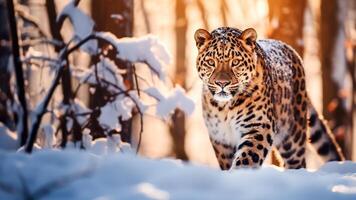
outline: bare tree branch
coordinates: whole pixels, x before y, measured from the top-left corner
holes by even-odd
[[[69,49],[66,48],[61,52],[59,60],[63,60],[61,61],[65,62],[60,64],[54,79],[47,93],[42,102],[40,102],[36,109],[34,119],[31,127],[29,139],[26,145],[25,150],[27,153],[31,153],[32,151],[33,146],[37,137],[37,133],[41,123],[42,118],[46,111],[48,105],[53,95],[55,90],[58,85],[63,74],[63,72],[66,66],[66,61],[69,54],[78,49],[84,44],[88,41],[96,37],[94,36],[96,35],[89,35],[71,48]]]
[[[97,34],[93,33],[77,43],[73,47],[69,48],[68,45],[61,51],[58,60],[60,64],[57,69],[57,72],[53,81],[47,93],[42,102],[38,104],[33,122],[31,128],[30,133],[30,137],[26,146],[25,151],[29,153],[32,151],[33,145],[37,136],[37,133],[43,116],[46,112],[47,107],[49,102],[52,97],[55,90],[58,85],[63,74],[64,69],[69,68],[67,59],[68,55],[77,50],[84,44],[90,40],[94,39],[111,44],[114,48],[117,53],[119,53],[113,44],[103,38],[98,36]],[[132,95],[127,91],[112,83],[98,77],[96,77],[98,80],[98,84],[101,85],[101,81],[104,83],[109,85],[117,89],[120,93],[124,94],[134,102],[136,106],[137,110],[140,115],[140,123],[141,127],[140,130],[140,134],[137,149],[137,153],[141,144],[143,129],[143,112],[140,108],[136,98],[132,97]],[[159,72],[155,72],[153,67],[149,65],[146,61],[140,61],[141,63],[145,63],[149,68],[151,70],[156,74]],[[138,85],[137,74],[135,77],[138,94],[140,94]],[[78,89],[76,89],[76,93]]]

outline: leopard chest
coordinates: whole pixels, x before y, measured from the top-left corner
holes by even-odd
[[[241,137],[241,133],[239,125],[236,122],[235,116],[236,114],[234,110],[231,110],[226,106],[204,105],[203,106],[203,114],[204,118],[209,134],[210,139],[219,143],[233,147],[236,146]]]

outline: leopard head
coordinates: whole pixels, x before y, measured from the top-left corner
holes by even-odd
[[[256,72],[257,59],[256,46],[256,42],[257,34],[255,30],[251,28],[241,31],[237,29],[227,27],[223,27],[214,30],[210,33],[203,29],[199,29],[196,31],[194,36],[198,50],[198,54],[196,64],[199,76],[202,80],[204,85],[209,89],[215,100],[220,101],[230,101],[236,94],[244,92],[254,76]]]

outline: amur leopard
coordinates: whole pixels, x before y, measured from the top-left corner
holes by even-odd
[[[338,160],[344,160],[342,153],[327,125],[312,105],[307,94],[302,60],[292,48],[283,42],[275,40],[257,40],[257,32],[252,28],[241,31],[237,29],[228,27],[220,27],[210,33],[203,29],[197,30],[194,35],[198,52],[196,65],[199,76],[203,82],[202,102],[203,108],[203,115],[209,134],[210,139],[220,166],[224,170],[245,167],[255,168],[261,166],[273,146],[279,151],[286,168],[302,168],[306,167],[305,155],[307,142],[310,142],[318,153],[325,161]]]

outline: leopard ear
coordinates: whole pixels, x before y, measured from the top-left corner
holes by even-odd
[[[255,30],[253,28],[249,28],[245,30],[244,30],[239,37],[243,42],[243,45],[247,50],[252,51],[255,47],[257,38],[257,34]]]
[[[206,42],[211,39],[211,34],[206,30],[202,29],[199,29],[195,32],[194,36],[196,43],[197,48],[200,49],[203,45]]]

